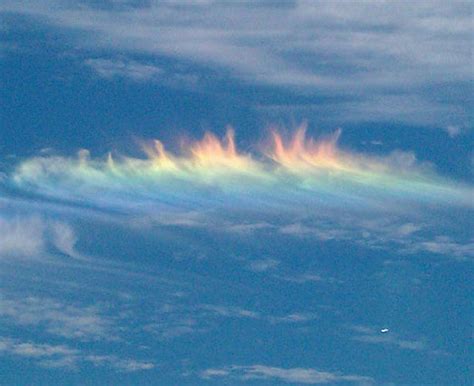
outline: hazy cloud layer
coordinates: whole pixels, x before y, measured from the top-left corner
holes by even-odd
[[[0,10],[28,16],[54,26],[87,32],[75,44],[94,52],[105,49],[113,53],[144,54],[153,57],[164,57],[205,66],[246,82],[283,87],[314,95],[344,96],[345,100],[331,105],[283,105],[284,109],[308,109],[317,112],[337,112],[342,121],[393,120],[407,123],[444,127],[451,136],[461,128],[472,126],[472,115],[467,108],[472,101],[470,82],[473,78],[472,61],[472,4],[468,2],[419,1],[414,3],[372,1],[342,4],[327,1],[241,2],[196,1],[190,2],[107,2],[100,6],[90,1],[72,2],[65,0],[43,0],[22,2],[5,1]],[[85,60],[87,64],[106,77],[118,75],[141,81],[160,75],[163,70],[152,63],[99,57],[95,53],[95,58]],[[196,79],[192,76],[183,82],[193,83]],[[436,96],[429,90],[437,88]],[[185,78],[189,75],[177,73]]]

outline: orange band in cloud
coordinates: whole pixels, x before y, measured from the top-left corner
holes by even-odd
[[[180,155],[168,152],[160,141],[156,140],[142,147],[148,158],[114,157],[110,154],[104,159],[92,159],[87,151],[81,151],[78,157],[37,157],[26,160],[19,165],[12,176],[12,181],[20,188],[63,199],[73,199],[90,200],[92,204],[99,199],[112,202],[169,202],[174,200],[176,204],[205,202],[212,207],[212,202],[241,205],[244,201],[251,205],[252,199],[265,201],[269,204],[285,202],[285,206],[302,205],[301,200],[325,202],[336,206],[339,199],[346,203],[353,201],[359,205],[380,202],[405,201],[473,207],[473,188],[441,177],[428,168],[417,165],[413,156],[406,153],[394,153],[385,157],[374,157],[342,150],[337,145],[340,130],[329,138],[317,141],[306,137],[305,127],[301,127],[286,141],[278,131],[272,131],[271,144],[257,154],[238,152],[233,129],[229,129],[222,140],[207,132],[201,140],[190,143]]]

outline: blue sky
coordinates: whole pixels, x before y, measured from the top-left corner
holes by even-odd
[[[472,383],[472,285],[474,172],[472,2],[421,1],[409,5],[405,2],[245,1],[71,1],[65,0],[5,1],[0,6],[1,129],[0,133],[0,383],[15,385],[136,385],[422,384],[465,385]],[[277,139],[282,138],[284,151],[278,151]],[[294,134],[306,132],[301,143]]]

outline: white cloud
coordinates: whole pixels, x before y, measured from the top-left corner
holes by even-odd
[[[445,352],[431,348],[427,341],[422,339],[408,339],[402,337],[391,329],[388,333],[381,333],[380,329],[364,326],[356,325],[349,328],[357,334],[351,337],[351,339],[357,341],[372,344],[378,344],[397,347],[402,350],[419,351],[425,351],[437,355],[449,355]]]
[[[292,383],[307,384],[321,384],[339,382],[343,382],[359,384],[373,384],[373,379],[369,377],[357,375],[345,375],[317,370],[310,368],[285,368],[273,367],[256,364],[248,366],[240,366],[234,365],[221,368],[213,368],[202,371],[200,375],[203,379],[208,379],[225,377],[236,378],[244,381],[249,380],[255,380],[276,381]]]
[[[67,224],[57,222],[52,225],[53,241],[54,245],[63,253],[72,257],[78,255],[75,249],[75,245],[77,241],[77,237],[74,232],[72,228]]]
[[[257,222],[255,223],[244,223],[228,224],[223,226],[222,229],[226,230],[226,231],[238,233],[243,234],[250,234],[255,232],[259,230],[263,230],[268,229],[273,227],[270,223],[264,222]]]
[[[299,223],[295,223],[282,226],[279,231],[284,234],[299,236],[309,236],[318,238],[320,240],[326,241],[336,239],[342,239],[347,237],[347,232],[343,229],[331,229],[319,227],[312,227]]]
[[[74,355],[78,352],[76,349],[72,349],[62,345],[57,345],[55,346],[47,344],[34,344],[30,342],[25,342],[19,343],[14,340],[6,338],[0,338],[0,351],[9,351],[17,355],[28,357],[49,357],[59,355]]]
[[[253,319],[257,319],[261,317],[260,313],[253,311],[232,306],[215,305],[207,304],[199,307],[204,310],[209,311],[217,315],[224,317],[248,318]]]
[[[182,317],[184,318],[178,318],[171,320],[164,320],[160,322],[149,323],[144,326],[143,330],[149,332],[158,337],[158,338],[162,340],[169,340],[177,338],[188,335],[199,333],[205,331],[202,327],[197,326],[197,322],[191,318]]]
[[[216,305],[207,304],[199,306],[199,309],[209,312],[217,316],[227,318],[232,318],[258,320],[266,321],[273,324],[284,323],[304,323],[312,321],[318,317],[316,314],[309,312],[294,312],[287,314],[275,316],[276,315],[269,315],[262,312],[258,312],[233,306]],[[202,319],[206,317],[206,315],[201,315]]]
[[[126,78],[138,82],[158,82],[169,86],[194,88],[199,83],[199,76],[193,73],[181,70],[180,72],[175,68],[171,71],[149,63],[141,63],[137,61],[128,59],[110,59],[97,58],[84,60],[84,64],[94,70],[99,76],[108,79],[119,78]]]
[[[418,341],[414,341],[397,339],[392,336],[386,335],[374,336],[376,335],[362,335],[352,338],[354,340],[367,343],[378,344],[383,344],[397,346],[402,349],[418,351],[424,350],[426,347],[424,342]]]
[[[389,249],[395,247],[400,254],[414,254],[422,251],[459,260],[466,260],[474,257],[474,240],[465,237],[457,239],[441,233],[442,225],[452,227],[452,223],[443,224],[435,223],[427,214],[417,213],[414,209],[412,218],[422,222],[414,222],[402,217],[391,216],[387,214],[351,216],[347,211],[342,219],[334,216],[323,217],[308,222],[309,225],[299,222],[281,226],[279,230],[282,234],[298,237],[311,238],[315,237],[321,241],[340,240],[347,240],[374,249]],[[402,167],[410,168],[413,162],[409,154],[393,154]],[[304,282],[304,278],[297,279],[287,275],[280,275],[280,279],[289,281]]]
[[[114,368],[120,371],[129,372],[134,372],[144,370],[149,370],[154,368],[155,366],[152,362],[144,361],[140,361],[132,359],[123,359],[118,357],[114,355],[87,355],[84,359],[89,362],[90,362],[96,366],[106,366]]]
[[[113,324],[111,320],[103,315],[98,308],[93,306],[87,307],[79,307],[66,304],[48,298],[28,297],[23,299],[19,298],[6,299],[5,297],[0,297],[0,315],[6,321],[10,321],[17,325],[33,327],[42,329],[51,334],[73,339],[86,340],[113,340],[115,338],[112,332],[113,328]]]
[[[208,379],[214,377],[226,376],[230,374],[230,370],[224,369],[208,369],[201,372],[201,377]]]
[[[326,275],[322,276],[321,275],[309,272],[305,273],[297,274],[290,274],[274,275],[274,277],[284,281],[299,284],[321,282],[338,283],[342,282],[332,277]]]
[[[152,334],[161,340],[169,340],[193,334],[201,333],[206,331],[207,325],[199,313],[192,310],[179,304],[172,303],[163,303],[151,317],[149,322],[144,325],[143,330]]]
[[[38,366],[49,368],[75,369],[80,365],[84,365],[90,363],[96,366],[112,368],[122,372],[132,372],[152,369],[156,366],[152,362],[133,359],[126,359],[118,357],[115,355],[102,355],[88,354],[78,349],[69,347],[64,345],[55,345],[29,342],[23,342],[15,339],[4,337],[0,337],[0,354],[20,357],[26,359],[33,359]]]
[[[10,338],[0,337],[0,354],[7,355],[11,355],[25,358],[34,359],[39,366],[47,367],[66,368],[75,368],[79,353],[79,350],[62,345],[41,344],[29,342],[23,342]]]
[[[46,228],[42,220],[37,217],[29,217],[25,218],[17,217],[7,219],[0,217],[0,258],[6,256],[34,256],[38,257],[43,252],[45,245],[45,232]]]
[[[309,313],[292,313],[287,315],[276,317],[269,317],[270,322],[275,323],[287,323],[291,324],[298,323],[303,323],[308,322],[317,318],[317,315]]]
[[[412,245],[412,249],[415,251],[426,251],[432,253],[443,255],[457,259],[462,260],[470,258],[474,258],[474,242],[461,243],[454,241],[451,237],[445,236],[436,236],[433,240],[421,241],[417,242]]]
[[[51,221],[38,216],[23,216],[17,215],[15,216],[0,218],[0,258],[5,257],[15,257],[44,258],[47,254],[50,247],[54,247],[55,249],[68,256],[80,259],[84,258],[75,248],[77,237],[72,227],[65,223],[57,221]]]
[[[461,134],[462,131],[460,127],[459,126],[449,125],[445,128],[445,129],[448,134],[451,138],[453,138]]]
[[[418,124],[433,124],[433,120],[441,120],[440,126],[462,126],[471,122],[465,101],[449,100],[449,89],[439,98],[427,90],[455,82],[466,83],[473,79],[472,60],[472,7],[469,1],[446,2],[439,0],[419,1],[414,4],[391,2],[366,1],[341,5],[336,2],[318,2],[303,0],[285,3],[273,2],[264,3],[242,2],[238,4],[225,2],[182,3],[149,1],[142,5],[109,4],[109,8],[83,4],[77,6],[67,1],[53,0],[19,2],[8,0],[2,2],[1,10],[27,15],[57,26],[85,31],[77,43],[96,52],[99,47],[121,53],[125,52],[168,57],[223,70],[244,81],[283,86],[318,94],[343,95],[355,97],[345,106],[335,107],[341,116],[341,109],[353,119],[381,118],[406,120],[411,119]],[[87,62],[105,76],[121,74],[137,79],[147,79],[159,73],[160,69],[153,65],[126,60],[111,61],[98,58]]]
[[[86,59],[85,64],[90,67],[101,76],[106,78],[121,77],[126,77],[138,81],[144,81],[149,80],[164,73],[162,69],[154,65],[144,64],[131,60],[121,60],[99,59]]]
[[[418,231],[423,228],[422,227],[416,224],[410,223],[406,223],[401,225],[395,230],[395,234],[401,237],[408,236]]]
[[[269,258],[265,258],[267,259],[254,260],[250,262],[249,267],[250,270],[256,272],[263,272],[271,270],[276,268],[280,263],[280,261],[273,259]]]
[[[318,124],[333,125],[341,125],[356,122],[372,122],[377,120],[391,123],[438,127],[471,127],[471,112],[456,101],[446,101],[442,102],[434,100],[428,95],[417,94],[416,90],[411,90],[407,87],[399,87],[404,95],[391,95],[388,91],[386,94],[372,90],[364,92],[356,98],[348,98],[338,99],[315,104],[294,104],[290,103],[280,104],[259,104],[256,109],[269,119],[275,120],[290,113],[297,119],[302,119],[311,116]],[[450,124],[456,122],[456,126]]]

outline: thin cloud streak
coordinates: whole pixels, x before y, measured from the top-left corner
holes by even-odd
[[[220,368],[211,368],[201,372],[200,376],[205,379],[221,379],[225,378],[234,379],[238,379],[241,381],[250,381],[254,380],[267,381],[276,381],[292,383],[307,384],[322,384],[338,382],[343,382],[361,385],[371,385],[375,381],[370,377],[355,375],[345,375],[318,370],[310,368],[286,368],[274,367],[257,364],[253,365],[245,366],[234,365]]]
[[[108,367],[123,372],[133,372],[153,369],[156,365],[151,362],[132,359],[126,359],[113,355],[103,355],[89,354],[78,349],[63,345],[53,345],[20,340],[4,337],[0,337],[0,355],[5,355],[33,360],[33,363],[40,367],[51,369],[75,370],[86,365],[92,365],[95,367]]]

